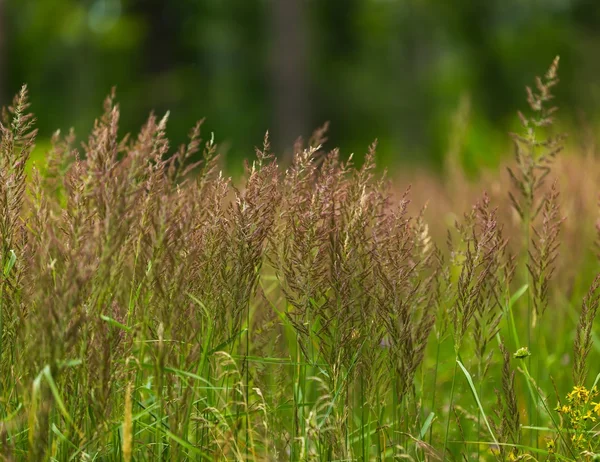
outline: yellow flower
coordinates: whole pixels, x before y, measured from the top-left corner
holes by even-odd
[[[571,407],[567,405],[564,405],[560,406],[560,405],[555,408],[555,409],[557,412],[566,414],[570,413],[571,409]]]
[[[586,441],[583,434],[576,435],[574,434],[571,439],[574,445],[578,448],[583,448],[585,445]]]
[[[549,439],[546,444],[547,452],[548,450],[549,454],[553,454],[554,453],[556,448],[555,441],[554,439]]]
[[[596,419],[595,418],[592,414],[592,412],[593,411],[589,410],[582,416],[582,419],[585,421],[590,420],[591,422],[595,422]]]
[[[592,405],[594,406],[593,411],[594,412],[599,416],[600,416],[600,403],[594,403],[593,401]]]
[[[589,392],[585,387],[581,386],[575,386],[573,389],[567,396],[568,401],[571,402],[575,401],[580,402],[584,402],[588,400],[589,396]]]

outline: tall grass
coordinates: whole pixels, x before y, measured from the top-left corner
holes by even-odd
[[[0,145],[0,450],[3,460],[138,460],[594,460],[600,450],[596,423],[600,416],[597,363],[600,349],[594,326],[599,303],[598,260],[594,254],[597,164],[593,158],[552,164],[564,137],[552,135],[551,89],[557,82],[558,59],[528,97],[532,116],[521,116],[525,134],[515,136],[516,161],[509,174],[487,182],[487,194],[476,184],[465,194],[460,181],[450,181],[448,190],[429,188],[429,207],[411,202],[414,191],[402,191],[375,168],[376,145],[371,145],[360,168],[340,158],[339,151],[324,152],[325,126],[306,143],[297,142],[292,164],[283,170],[270,149],[268,135],[238,184],[219,171],[218,149],[213,140],[201,141],[201,122],[192,129],[188,144],[172,151],[166,136],[167,118],[151,115],[137,136],[119,136],[119,107],[111,93],[87,141],[78,145],[74,134],[56,135],[42,165],[35,165],[28,178],[26,168],[36,134],[25,87],[2,117]],[[459,210],[450,226],[445,222],[451,205]]]

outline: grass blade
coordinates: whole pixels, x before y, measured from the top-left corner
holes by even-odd
[[[456,361],[463,372],[466,378],[473,396],[475,399],[485,423],[491,436],[494,443],[499,444],[492,430],[489,422],[484,410],[483,406],[481,402],[470,374],[463,364],[459,358]]]

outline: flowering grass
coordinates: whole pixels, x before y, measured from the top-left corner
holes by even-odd
[[[138,135],[121,137],[118,130],[119,108],[111,94],[86,143],[77,144],[74,134],[56,134],[43,165],[36,165],[30,177],[24,172],[36,135],[24,88],[2,118],[0,147],[0,450],[3,460],[111,460],[138,461],[171,460],[595,460],[600,452],[599,341],[594,329],[600,298],[599,262],[595,254],[596,184],[600,169],[592,156],[567,163],[558,156],[564,137],[552,135],[552,89],[557,82],[558,58],[528,94],[529,115],[521,115],[523,133],[514,136],[516,157],[507,174],[486,182],[488,193],[475,184],[466,195],[457,176],[431,190],[429,208],[411,202],[411,191],[404,192],[375,170],[375,145],[370,147],[360,168],[341,160],[338,151],[324,152],[325,130],[318,130],[307,143],[297,142],[292,164],[284,171],[271,152],[267,136],[239,185],[222,175],[214,140],[200,140],[201,123],[191,130],[189,143],[172,152],[166,136],[167,117],[150,116]],[[458,212],[450,226],[445,222],[452,205]]]

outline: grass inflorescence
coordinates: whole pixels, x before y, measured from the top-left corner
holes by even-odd
[[[552,89],[557,82],[558,58],[528,96],[531,115],[520,115],[524,133],[513,136],[516,156],[507,176],[488,181],[489,191],[449,181],[453,189],[432,190],[428,207],[414,205],[412,190],[402,191],[375,167],[376,143],[370,147],[360,168],[325,149],[326,126],[305,143],[298,141],[290,167],[282,169],[271,151],[268,135],[238,183],[223,175],[214,138],[201,140],[201,122],[191,130],[188,143],[173,152],[166,135],[168,117],[150,116],[138,136],[119,136],[119,107],[112,92],[87,141],[77,144],[75,135],[56,133],[43,163],[26,171],[36,134],[25,87],[3,113],[0,136],[0,452],[3,461],[121,460],[125,461],[180,460],[596,460],[600,455],[599,341],[594,330],[600,299],[600,266],[595,254],[596,184],[600,172],[592,157],[561,165],[562,135],[553,135]],[[445,222],[452,204],[458,209],[451,223]]]

